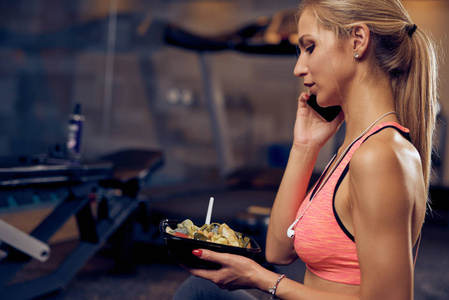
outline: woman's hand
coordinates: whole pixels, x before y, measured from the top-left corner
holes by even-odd
[[[320,149],[335,133],[344,120],[344,115],[342,111],[331,123],[325,120],[306,103],[310,96],[304,92],[298,97],[298,106],[295,125],[294,128],[294,139],[293,146],[308,146],[313,148]]]
[[[258,288],[258,283],[260,280],[262,272],[272,273],[261,266],[251,259],[243,256],[224,253],[220,253],[203,249],[193,250],[193,254],[204,260],[217,263],[223,266],[217,270],[195,269],[190,269],[186,268],[192,275],[207,279],[215,283],[222,289],[226,289],[231,291],[237,289]],[[276,278],[276,273],[272,275]]]

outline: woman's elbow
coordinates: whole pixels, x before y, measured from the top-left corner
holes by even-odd
[[[265,255],[266,261],[271,264],[280,265],[287,265],[295,261],[297,258],[296,254],[294,255],[286,255],[277,251],[271,247],[266,247]]]

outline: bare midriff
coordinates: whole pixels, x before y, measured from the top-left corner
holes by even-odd
[[[360,285],[353,285],[335,282],[320,278],[307,269],[306,270],[304,281],[304,285],[319,290],[323,291],[339,293],[348,294],[358,294],[360,291]]]

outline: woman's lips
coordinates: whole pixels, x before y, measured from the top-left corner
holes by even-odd
[[[309,94],[314,94],[314,87],[313,89],[314,85],[314,84],[307,85],[305,83],[305,87],[306,86],[309,88]]]

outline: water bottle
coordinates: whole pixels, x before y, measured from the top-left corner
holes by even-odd
[[[67,152],[67,156],[69,160],[75,162],[79,162],[81,155],[81,146],[83,123],[85,118],[82,114],[81,109],[81,104],[76,102],[75,108],[73,114],[70,115],[68,127],[67,144],[66,143]]]

